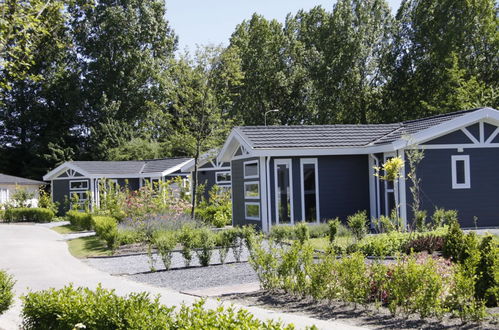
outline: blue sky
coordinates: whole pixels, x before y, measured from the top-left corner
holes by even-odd
[[[196,44],[222,44],[227,45],[229,37],[240,22],[251,17],[254,12],[261,14],[269,19],[276,19],[283,22],[288,12],[295,13],[300,9],[307,10],[317,5],[321,5],[328,10],[331,10],[335,0],[165,0],[167,8],[167,18],[175,31],[179,38],[179,50],[184,50],[187,46],[190,50],[194,50]],[[388,0],[393,12],[399,7],[401,0]]]

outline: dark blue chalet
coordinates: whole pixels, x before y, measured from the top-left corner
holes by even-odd
[[[254,224],[266,231],[274,224],[290,224],[300,221],[315,222],[336,217],[344,218],[358,211],[366,210],[372,218],[387,215],[398,204],[403,221],[413,218],[410,213],[411,197],[408,180],[402,178],[394,186],[374,176],[374,166],[378,166],[391,157],[398,156],[405,160],[407,150],[413,148],[424,149],[425,158],[417,168],[421,183],[422,208],[431,214],[436,207],[458,210],[462,227],[474,226],[473,218],[478,217],[478,227],[499,226],[499,111],[489,108],[481,108],[399,123],[371,125],[272,126],[236,127],[231,133],[218,156],[218,163],[230,162],[232,175],[233,225]],[[409,171],[406,164],[404,171]]]

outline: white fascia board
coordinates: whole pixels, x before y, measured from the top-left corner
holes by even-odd
[[[230,162],[233,154],[239,145],[243,146],[246,150],[250,151],[253,149],[251,146],[242,135],[242,134],[236,126],[231,132],[217,157],[217,162],[222,163],[226,162]]]
[[[91,175],[77,166],[69,162],[65,162],[43,176],[43,180],[46,181],[50,181],[59,174],[66,169],[71,169],[81,174],[86,177],[91,177]]]
[[[402,139],[393,142],[394,148],[398,150],[407,146],[410,144],[418,144],[438,137],[444,135],[449,132],[471,125],[482,120],[490,120],[499,122],[499,111],[489,108],[485,108],[470,113],[457,118],[429,128],[411,136],[411,140],[409,141]]]
[[[172,167],[162,172],[160,176],[165,176],[177,171],[177,170],[181,170],[185,165],[194,160],[192,159],[190,159],[178,165]],[[183,172],[182,170],[181,172]]]
[[[183,167],[179,170],[181,170],[181,172],[191,172],[193,170],[194,166],[194,159],[189,160],[185,165],[181,166]]]
[[[368,154],[377,153],[389,152],[395,150],[391,144],[376,146],[363,147],[347,148],[294,148],[272,149],[257,149],[253,151],[252,156],[268,156],[281,157],[304,156],[338,155]]]

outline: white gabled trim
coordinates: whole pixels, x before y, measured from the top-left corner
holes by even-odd
[[[300,184],[301,192],[301,197],[302,221],[306,221],[305,218],[305,202],[304,179],[304,165],[310,164],[314,165],[315,175],[315,184],[316,206],[316,222],[320,224],[320,209],[319,186],[319,182],[318,175],[319,177],[318,162],[318,158],[301,158],[300,161],[300,176],[301,180]]]
[[[63,171],[68,170],[73,170],[79,173],[85,177],[91,177],[91,175],[87,172],[75,165],[70,162],[65,162],[43,176],[43,180],[46,181],[50,181],[57,178],[58,175],[62,174]],[[60,178],[63,179],[68,179],[68,177],[64,178]]]
[[[485,133],[484,122],[482,121],[480,121],[479,126],[479,133],[480,143],[484,143],[485,141],[484,137]]]
[[[278,181],[277,177],[278,165],[288,165],[289,167],[290,202],[290,224],[295,224],[294,213],[294,207],[293,202],[294,204],[293,191],[293,184],[292,163],[292,159],[274,159],[274,167],[275,195],[275,204],[276,224],[279,225],[278,199]]]
[[[494,132],[489,136],[485,142],[485,144],[492,144],[492,142],[499,133],[499,127],[497,128],[496,128]],[[499,144],[497,144],[498,145],[499,147]]]
[[[432,145],[428,145],[420,146],[422,145],[414,146],[410,146],[405,149],[410,149],[415,148],[428,150],[433,149],[467,149],[488,148],[499,148],[499,143],[486,143],[482,144],[452,144]]]
[[[249,199],[260,200],[261,195],[260,182],[258,181],[245,181],[244,184],[244,197],[245,199]],[[257,184],[258,194],[257,196],[247,196],[247,192],[246,187],[249,185],[254,185]]]
[[[243,162],[243,175],[244,179],[250,179],[259,178],[260,171],[258,163],[260,162],[257,160],[250,160],[252,161],[247,161]],[[249,165],[253,165],[251,164],[255,164],[257,165],[256,170],[257,168],[257,174],[255,175],[246,175],[246,166]]]
[[[471,188],[470,167],[470,159],[469,155],[452,155],[451,158],[452,185],[452,189],[467,189]],[[463,183],[458,183],[457,180],[457,170],[456,165],[457,161],[464,161],[464,168],[465,182]]]
[[[461,130],[474,144],[478,144],[481,142],[477,140],[471,133],[467,128],[461,128]]]
[[[251,145],[243,136],[242,132],[237,127],[232,129],[232,130],[225,142],[217,157],[217,162],[221,163],[230,161],[234,155],[234,153],[240,145],[248,152],[252,149]]]
[[[248,220],[260,220],[261,218],[261,206],[259,202],[246,202],[244,203],[245,207],[245,219]],[[248,216],[247,211],[247,206],[249,206],[252,205],[258,206],[259,213],[258,217],[252,216]]]
[[[167,169],[165,171],[161,172],[159,176],[165,176],[175,172],[179,170],[181,170],[182,167],[186,165],[193,160],[191,159],[188,160],[183,162],[182,163]],[[144,173],[144,175],[151,176],[155,175],[154,174],[150,173]]]

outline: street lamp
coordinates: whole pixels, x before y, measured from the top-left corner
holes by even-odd
[[[273,112],[279,112],[279,109],[271,109],[273,110],[269,110],[265,112],[264,117],[264,125],[267,126],[267,122],[266,118],[268,113]]]

